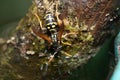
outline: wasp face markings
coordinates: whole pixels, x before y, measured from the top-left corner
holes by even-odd
[[[57,28],[57,24],[55,16],[50,12],[48,12],[45,16],[46,27],[47,29],[47,33],[52,40],[52,44],[53,43],[55,42],[56,44],[57,40],[57,32],[58,32]]]
[[[51,29],[55,29],[57,27],[57,23],[55,17],[52,13],[50,13],[50,12],[46,14],[45,18],[46,24],[46,28],[50,30]]]

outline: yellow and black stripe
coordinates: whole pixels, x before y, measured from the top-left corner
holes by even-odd
[[[52,31],[56,29],[57,25],[57,23],[55,17],[52,13],[48,12],[45,16],[46,26],[47,30]]]
[[[57,24],[56,17],[54,16],[55,15],[50,12],[49,12],[45,15],[44,19],[45,17],[45,21],[47,30],[47,35],[51,38],[52,42],[50,43],[55,44],[53,46],[57,45],[58,43],[58,29],[57,31],[58,25]]]

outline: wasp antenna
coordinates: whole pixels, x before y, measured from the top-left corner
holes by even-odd
[[[41,30],[43,27],[42,28],[42,23],[40,19],[40,18],[37,13],[34,13],[34,14],[39,22]]]

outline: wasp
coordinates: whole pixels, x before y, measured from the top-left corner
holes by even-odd
[[[45,53],[49,52],[53,55],[54,55],[58,54],[61,50],[62,46],[61,45],[61,38],[64,30],[64,26],[60,21],[59,23],[59,19],[58,21],[56,16],[54,16],[56,15],[50,12],[46,12],[45,16],[44,17],[45,23],[46,33],[43,33],[42,29],[39,29],[35,27],[32,27],[32,30],[34,34],[40,37],[46,41],[46,42],[50,44],[48,45],[47,46],[47,52],[45,49]]]
[[[55,53],[59,52],[62,46],[60,45],[61,43],[61,39],[60,41],[61,37],[60,34],[62,30],[61,29],[60,25],[58,25],[57,20],[57,19],[51,12],[47,12],[47,14],[45,16],[45,21],[47,30],[47,34],[51,40],[50,43],[50,47],[48,48],[51,52],[55,52]],[[61,35],[62,35],[62,34],[61,33]]]

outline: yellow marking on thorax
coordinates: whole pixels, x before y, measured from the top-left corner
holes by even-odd
[[[47,17],[49,18],[46,18],[46,20],[53,20],[55,19],[51,17]]]
[[[57,24],[57,22],[51,22],[46,24],[49,25],[47,26],[55,24],[56,26]]]

